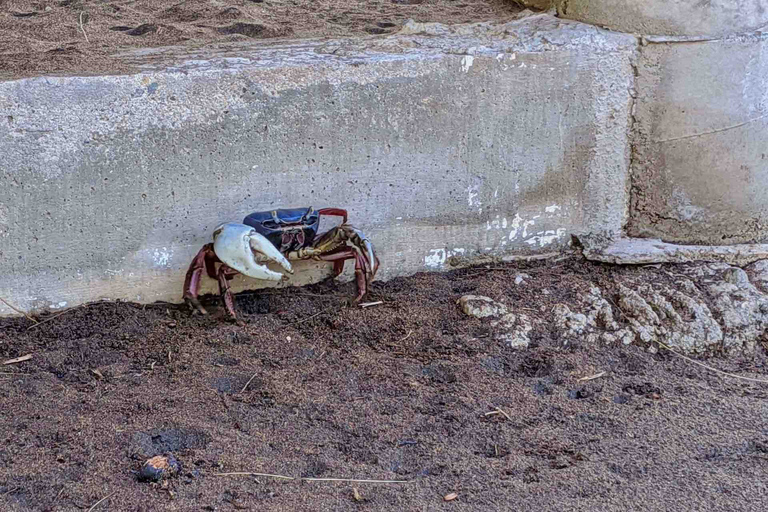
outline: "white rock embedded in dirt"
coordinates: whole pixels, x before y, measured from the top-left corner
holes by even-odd
[[[722,274],[723,283],[711,285],[707,291],[713,303],[712,308],[720,320],[724,334],[722,344],[725,351],[753,351],[757,343],[765,334],[768,329],[768,296],[750,282],[747,272],[739,268],[733,267],[725,270]]]
[[[657,325],[661,322],[658,316],[647,302],[636,292],[620,284],[619,287],[619,306],[625,315],[629,316],[631,321],[638,325]]]
[[[527,348],[530,343],[529,333],[533,330],[533,323],[528,315],[509,313],[506,306],[486,296],[464,295],[457,301],[466,315],[478,318],[499,318],[491,323],[494,333],[494,339],[500,342],[507,347],[517,349]]]
[[[635,338],[646,344],[660,342],[682,352],[689,353],[702,352],[716,348],[723,340],[722,330],[707,305],[703,302],[665,285],[644,284],[635,291],[620,284],[619,289],[619,305],[626,316]],[[625,335],[622,341],[626,344],[629,338]]]
[[[494,338],[508,347],[521,348],[529,346],[533,329],[548,322],[554,325],[565,344],[572,342],[638,344],[652,350],[662,344],[684,354],[707,354],[723,352],[752,352],[760,341],[768,338],[768,262],[763,259],[743,269],[722,262],[686,265],[673,269],[662,268],[646,274],[641,282],[622,279],[611,289],[613,297],[594,284],[574,301],[560,302],[548,310],[537,308],[541,312],[530,317],[508,311],[508,307],[485,296],[467,295],[458,300],[465,313],[478,318],[493,318]]]
[[[521,274],[517,274],[514,281],[515,285],[522,285],[526,284],[527,281],[531,279],[531,276],[525,273],[519,273]]]
[[[476,295],[464,295],[458,300],[458,304],[462,307],[463,312],[468,315],[477,318],[500,317],[508,313],[506,306],[493,300],[489,297]]]
[[[524,314],[517,315],[510,313],[505,315],[499,320],[493,322],[492,325],[496,331],[494,337],[508,347],[517,349],[526,348],[530,345],[529,333],[533,330],[533,326],[528,316]]]
[[[753,351],[757,343],[768,332],[768,297],[762,287],[768,285],[768,263],[762,261],[750,265],[746,270],[723,263],[713,263],[680,269],[686,274],[666,274],[681,277],[671,286],[668,282],[646,283],[633,289],[622,284],[618,286],[618,304],[629,326],[615,333],[607,332],[600,338],[606,342],[639,343],[646,344],[663,343],[680,352],[691,354],[719,351]],[[562,315],[555,314],[555,322],[562,322]],[[595,298],[592,304],[597,304],[597,295],[594,290],[590,292]],[[699,286],[684,275],[699,280]],[[613,330],[600,326],[609,331]]]
[[[573,335],[578,334],[583,334],[588,325],[588,319],[586,315],[572,312],[569,307],[561,303],[554,306],[553,311],[555,324],[569,334]]]
[[[603,297],[602,292],[597,286],[592,286],[589,293],[585,297],[589,305],[587,315],[587,322],[590,327],[598,327],[610,331],[616,331],[619,327],[614,318],[612,305]]]

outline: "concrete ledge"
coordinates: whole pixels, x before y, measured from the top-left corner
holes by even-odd
[[[240,219],[253,210],[306,205],[347,207],[353,223],[370,234],[382,256],[381,278],[443,268],[451,256],[538,254],[566,247],[573,231],[619,231],[627,215],[628,129],[635,38],[541,15],[502,25],[483,24],[445,29],[442,36],[414,35],[362,40],[290,42],[272,46],[230,46],[198,53],[172,48],[129,53],[120,57],[145,71],[129,76],[38,78],[0,83],[0,152],[3,156],[0,190],[0,295],[25,311],[69,306],[103,298],[150,302],[158,300],[179,301],[185,268],[219,222]],[[298,274],[297,285],[328,276],[327,266]],[[238,281],[236,289],[259,284]]]
[[[557,0],[558,14],[565,18],[576,20],[619,31],[647,35],[700,36],[721,37],[729,35],[753,31],[768,26],[768,0],[708,0],[704,3],[700,0]]]
[[[768,259],[768,244],[745,244],[725,246],[712,246],[678,245],[651,239],[623,238],[606,243],[586,237],[579,238],[584,256],[588,259],[607,263],[625,265],[637,265],[663,263],[720,262],[740,266],[748,265],[757,261]]]
[[[637,100],[635,111],[632,194],[632,212],[627,231],[629,236],[659,238],[668,242],[689,244],[760,243],[768,241],[768,54],[768,34],[757,33],[710,41],[652,43],[642,47],[638,61]]]

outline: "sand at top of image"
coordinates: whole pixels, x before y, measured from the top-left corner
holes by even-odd
[[[0,79],[13,79],[40,75],[109,74],[121,72],[121,64],[110,56],[121,50],[179,45],[198,47],[205,44],[272,40],[278,38],[370,37],[396,33],[407,19],[423,22],[438,22],[450,24],[509,19],[522,10],[511,0],[378,0],[360,1],[338,0],[69,0],[11,0],[0,3]]]

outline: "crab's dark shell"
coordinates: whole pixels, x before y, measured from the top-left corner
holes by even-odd
[[[319,225],[319,213],[310,207],[309,208],[281,209],[251,213],[243,220],[243,224],[250,226],[266,238],[283,253],[311,245],[317,233]]]

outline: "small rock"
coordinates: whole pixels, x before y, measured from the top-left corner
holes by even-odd
[[[456,302],[461,306],[464,313],[475,318],[498,317],[505,315],[507,312],[507,307],[486,296],[470,295],[464,295]]]
[[[456,493],[451,493],[445,496],[444,497],[444,501],[452,501],[458,498],[458,494]]]
[[[635,338],[635,334],[631,331],[627,329],[624,329],[616,333],[616,337],[621,340],[624,345],[630,345],[634,342]]]
[[[614,396],[613,401],[614,403],[619,404],[625,404],[629,402],[630,400],[630,396],[621,394],[619,395]]]
[[[519,285],[524,284],[527,280],[531,279],[531,276],[525,273],[519,273],[521,274],[517,274],[514,281],[515,285]]]
[[[162,480],[177,475],[181,470],[181,465],[172,454],[154,456],[143,464],[138,476],[140,481],[158,482]]]
[[[530,344],[530,339],[528,335],[532,331],[533,327],[527,315],[517,315],[509,313],[505,315],[499,320],[492,323],[492,325],[496,330],[495,339],[501,342],[506,346],[517,349],[522,348],[527,348]]]
[[[564,304],[558,304],[554,306],[553,311],[555,317],[554,320],[559,327],[566,330],[571,334],[579,334],[583,333],[587,326],[587,319],[586,315],[579,313],[574,313]]]
[[[723,273],[723,280],[740,288],[751,286],[748,275],[745,271],[737,267],[733,267],[728,269]]]
[[[568,397],[571,399],[583,399],[588,398],[593,395],[591,392],[582,387],[581,388],[573,389],[568,391]]]

